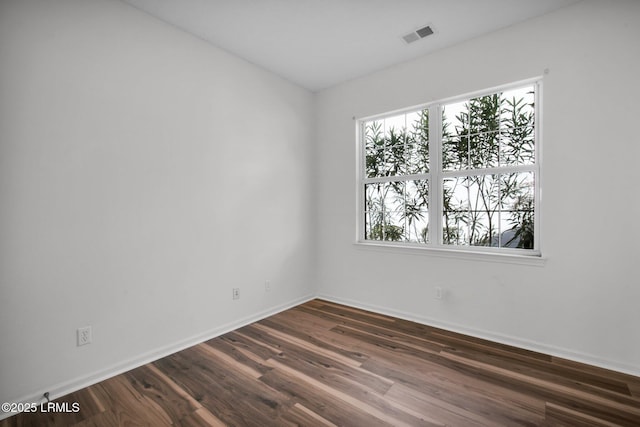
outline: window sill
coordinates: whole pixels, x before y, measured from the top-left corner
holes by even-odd
[[[418,255],[423,255],[454,259],[472,261],[490,262],[525,265],[532,266],[544,266],[546,262],[546,258],[542,257],[539,253],[528,255],[513,253],[497,253],[486,251],[476,250],[453,249],[438,247],[428,247],[406,244],[395,244],[367,241],[358,241],[353,244],[359,249],[401,254]]]

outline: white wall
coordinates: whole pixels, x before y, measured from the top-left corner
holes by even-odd
[[[640,205],[634,180],[640,152],[635,124],[640,114],[640,60],[638,54],[640,3],[586,1],[565,10],[471,41],[313,95],[115,0],[0,1],[0,401],[32,400],[45,391],[61,393],[313,296],[316,275],[321,296],[640,374],[639,310],[640,288],[633,265],[638,259]],[[540,75],[546,67],[551,71],[544,77],[543,252],[548,261],[541,267],[436,257],[432,254],[363,249],[355,245],[355,116],[361,117]],[[75,344],[75,329],[87,325],[93,326],[94,343],[78,348]],[[444,302],[433,299],[435,285],[449,290]],[[231,287],[241,287],[241,300],[231,301]],[[273,291],[264,293],[263,280],[271,279]]]
[[[318,266],[319,293],[324,297],[551,353],[640,374],[640,285],[637,272],[640,210],[637,173],[640,141],[636,127],[640,113],[640,54],[640,1],[585,1],[568,8],[323,91],[317,97]],[[356,229],[355,123],[351,117],[363,117],[542,75],[545,69],[544,90],[542,241],[546,264],[535,266],[438,257],[431,253],[400,253],[390,250],[371,250],[354,245]],[[434,286],[446,287],[449,295],[442,302],[434,299]]]
[[[30,400],[46,391],[60,393],[300,301],[315,293],[311,275],[314,261],[312,195],[313,94],[114,0],[16,0],[0,2],[0,401]],[[76,327],[93,326],[93,344],[76,348]],[[241,300],[232,302],[231,287],[241,287]],[[265,294],[264,279],[272,280],[272,291]]]

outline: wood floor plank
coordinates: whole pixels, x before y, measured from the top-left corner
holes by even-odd
[[[476,420],[493,420],[496,424],[507,425],[535,425],[534,421],[541,419],[544,406],[541,402],[536,405],[531,404],[524,398],[524,403],[516,398],[510,402],[506,396],[510,395],[510,390],[505,388],[500,391],[505,398],[500,399],[494,398],[487,390],[475,390],[465,383],[458,383],[467,379],[463,378],[450,379],[446,370],[439,369],[442,374],[437,374],[438,368],[434,366],[433,370],[419,370],[407,369],[405,365],[401,366],[382,360],[370,360],[363,367],[395,380],[397,384],[421,393],[431,404],[464,414],[470,413],[474,414]]]
[[[37,426],[111,427],[116,426],[357,426],[548,426],[640,427],[640,378],[539,353],[322,300],[314,300],[62,397],[57,403],[80,404],[78,413],[41,412],[20,414],[0,421],[0,427]]]
[[[307,425],[311,423],[323,426],[330,427],[338,427],[337,425],[322,417],[318,414],[305,407],[299,403],[296,403],[292,409],[286,414],[284,418],[288,421],[292,422],[296,425]]]
[[[167,426],[171,425],[171,419],[162,409],[136,390],[125,375],[120,375],[104,381],[93,387],[97,397],[108,410],[113,413],[119,425],[148,425]]]
[[[365,322],[370,323],[375,319],[392,324],[397,322],[397,318],[357,308],[347,306],[327,301],[316,300],[323,311],[328,312],[336,313],[342,316],[346,316],[352,319],[365,319]]]
[[[474,347],[483,349],[492,353],[507,354],[511,357],[527,360],[538,360],[548,362],[552,360],[551,356],[545,354],[500,343],[493,342],[482,338],[474,337],[440,329],[434,329],[428,334],[439,342],[447,344],[456,343],[466,343]],[[456,347],[454,344],[451,346]]]
[[[440,349],[421,348],[411,345],[407,345],[362,329],[355,328],[345,325],[337,325],[331,331],[342,335],[352,340],[357,340],[360,342],[371,344],[383,350],[392,357],[397,357],[401,355],[405,357],[412,357],[425,360],[437,360]]]
[[[321,381],[336,387],[346,389],[357,387],[362,389],[366,392],[370,391],[379,393],[383,393],[391,386],[392,381],[368,371],[361,369],[359,365],[346,364],[341,360],[335,359],[325,353],[319,348],[297,346],[295,342],[288,342],[277,337],[273,337],[266,329],[256,327],[265,333],[264,339],[282,346],[283,352],[279,355],[270,360],[276,359],[280,363],[300,372],[319,377]]]
[[[111,410],[108,410],[87,418],[80,422],[72,425],[76,427],[119,427],[120,425],[115,415]]]
[[[301,383],[297,377],[289,375],[285,372],[281,372],[274,370],[264,375],[261,379],[262,382],[285,393],[292,400],[303,405],[322,417],[337,425],[344,426],[352,425],[355,426],[369,426],[373,427],[380,426],[389,427],[391,424],[385,422],[368,413],[360,410],[330,393],[326,393],[312,387],[305,383]],[[282,418],[286,418],[285,414]]]
[[[364,393],[359,395],[353,390],[349,393],[333,388],[318,380],[286,366],[275,360],[270,360],[269,363],[276,367],[278,372],[282,374],[289,375],[297,380],[305,383],[309,387],[320,391],[324,394],[332,396],[340,401],[345,403],[390,425],[401,426],[417,426],[422,425],[427,426],[433,425],[425,420],[416,418],[409,414],[397,410],[386,402],[381,397],[377,396],[373,393]]]
[[[633,382],[638,383],[640,379],[639,377],[635,377],[624,373],[615,371],[608,369],[579,362],[558,357],[552,356],[551,358],[553,363],[559,366],[568,367],[572,367],[584,372],[589,373],[604,378],[609,378],[624,382]]]
[[[279,353],[280,349],[274,349],[241,333],[241,331],[237,330],[216,338],[221,340],[226,341],[239,351],[240,351],[246,356],[259,363]]]
[[[325,304],[319,307],[314,307],[308,304],[298,307],[298,309],[307,313],[312,314],[323,319],[331,321],[338,324],[353,325],[366,325],[387,326],[391,326],[395,325],[395,320],[385,316],[375,315],[369,316],[367,312],[362,311],[358,314],[334,304]]]
[[[638,402],[630,399],[627,403],[622,403],[557,383],[528,376],[496,366],[461,358],[455,355],[448,354],[447,357],[458,362],[461,368],[465,365],[477,371],[483,371],[493,377],[500,378],[520,388],[531,390],[545,397],[561,402],[578,402],[583,412],[592,413],[604,419],[617,419],[625,425],[633,425],[637,426],[640,422],[640,405],[636,406]]]
[[[205,408],[201,408],[193,412],[191,415],[190,415],[181,419],[178,425],[185,427],[224,427],[227,425],[222,422],[219,418],[215,417],[212,413]]]
[[[124,376],[136,390],[139,394],[151,400],[158,405],[171,421],[171,423],[179,423],[182,419],[190,416],[198,409],[202,408],[201,404],[184,392],[171,380],[153,365],[137,368],[124,374]]]
[[[597,382],[595,386],[588,375],[580,375],[570,370],[566,372],[558,370],[556,366],[539,365],[536,363],[525,364],[521,362],[515,362],[496,357],[492,355],[451,349],[448,349],[443,352],[444,355],[451,354],[467,359],[501,367],[507,370],[517,372],[527,376],[556,383],[567,387],[581,390],[626,404],[632,400],[627,384],[619,382]]]
[[[331,328],[327,328],[326,331],[309,329],[297,322],[288,321],[285,319],[280,319],[266,318],[256,324],[264,325],[283,334],[298,338],[300,340],[305,341],[319,347],[353,360],[354,364],[358,364],[367,359],[366,356],[361,353],[339,346],[334,345],[330,338],[329,330],[336,325],[332,324]]]
[[[335,326],[335,321],[324,319],[304,311],[301,306],[298,306],[261,320],[272,320],[278,322],[282,322],[291,323],[298,326],[303,329],[314,333],[321,330],[328,330]]]
[[[233,352],[230,354],[222,350],[229,350],[227,346],[225,346],[223,341],[217,341],[211,340],[211,341],[198,345],[199,348],[207,352],[215,360],[219,363],[225,366],[226,369],[232,369],[237,370],[257,379],[270,369],[262,364],[255,364],[252,358],[245,357],[241,352]]]
[[[337,361],[344,365],[355,367],[361,366],[361,361],[343,355],[339,352],[333,351],[333,349],[329,349],[320,342],[313,342],[284,332],[280,332],[279,330],[269,326],[267,323],[257,323],[252,326],[282,341],[287,342],[299,348],[308,350],[319,355],[325,356],[330,359]]]
[[[197,346],[155,362],[156,366],[167,373],[173,380],[196,398],[200,403],[225,424],[255,426],[277,425],[276,420],[281,410],[291,405],[282,394],[258,381],[254,377],[243,372],[226,369],[222,366],[206,358],[210,354]]]
[[[632,382],[629,382],[628,385],[631,395],[635,397],[636,398],[640,399],[640,382],[634,382],[636,381]]]
[[[524,354],[513,347],[497,346],[485,340],[475,340],[459,335],[455,336],[438,334],[443,342],[449,344],[451,349],[464,351],[481,356],[496,357],[495,363],[503,364],[510,363],[530,368],[537,368],[552,375],[560,375],[571,380],[623,394],[630,395],[629,389],[626,381],[607,374],[607,371],[591,371],[582,369],[577,365],[558,365],[556,359],[548,356],[538,356],[540,353],[529,352]]]
[[[564,423],[568,425],[586,425],[594,427],[620,427],[621,425],[616,423],[610,422],[561,405],[547,402],[546,407],[546,421],[556,425]]]
[[[427,414],[443,425],[448,426],[469,426],[498,427],[503,426],[498,421],[489,419],[472,411],[457,406],[422,392],[406,386],[402,384],[395,384],[386,395],[389,400],[397,402],[416,411]]]
[[[394,343],[401,344],[404,346],[435,353],[442,351],[446,346],[442,345],[442,343],[436,342],[423,336],[413,335],[398,331],[391,327],[387,327],[372,325],[340,325],[330,330],[332,331],[350,329],[379,337]]]

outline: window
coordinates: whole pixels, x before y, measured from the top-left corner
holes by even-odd
[[[534,81],[481,93],[477,95],[434,103],[419,108],[359,121],[361,174],[359,189],[359,241],[391,245],[535,255],[539,255],[538,228],[539,186],[539,103],[540,81]]]

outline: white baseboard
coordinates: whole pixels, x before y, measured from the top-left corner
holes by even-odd
[[[34,403],[39,404],[45,402],[44,393],[49,391],[49,398],[53,400],[133,369],[144,365],[208,340],[224,334],[314,299],[315,295],[308,295],[289,302],[264,310],[260,312],[220,326],[205,332],[143,354],[101,370],[60,384],[53,385],[17,399],[10,401],[17,403]],[[7,418],[16,413],[0,412],[0,420]]]
[[[340,304],[402,319],[466,335],[545,354],[582,363],[635,376],[640,376],[640,367],[602,358],[588,354],[515,337],[467,327],[434,319],[419,315],[361,302],[354,300],[337,297],[325,294],[320,294],[316,298]]]

